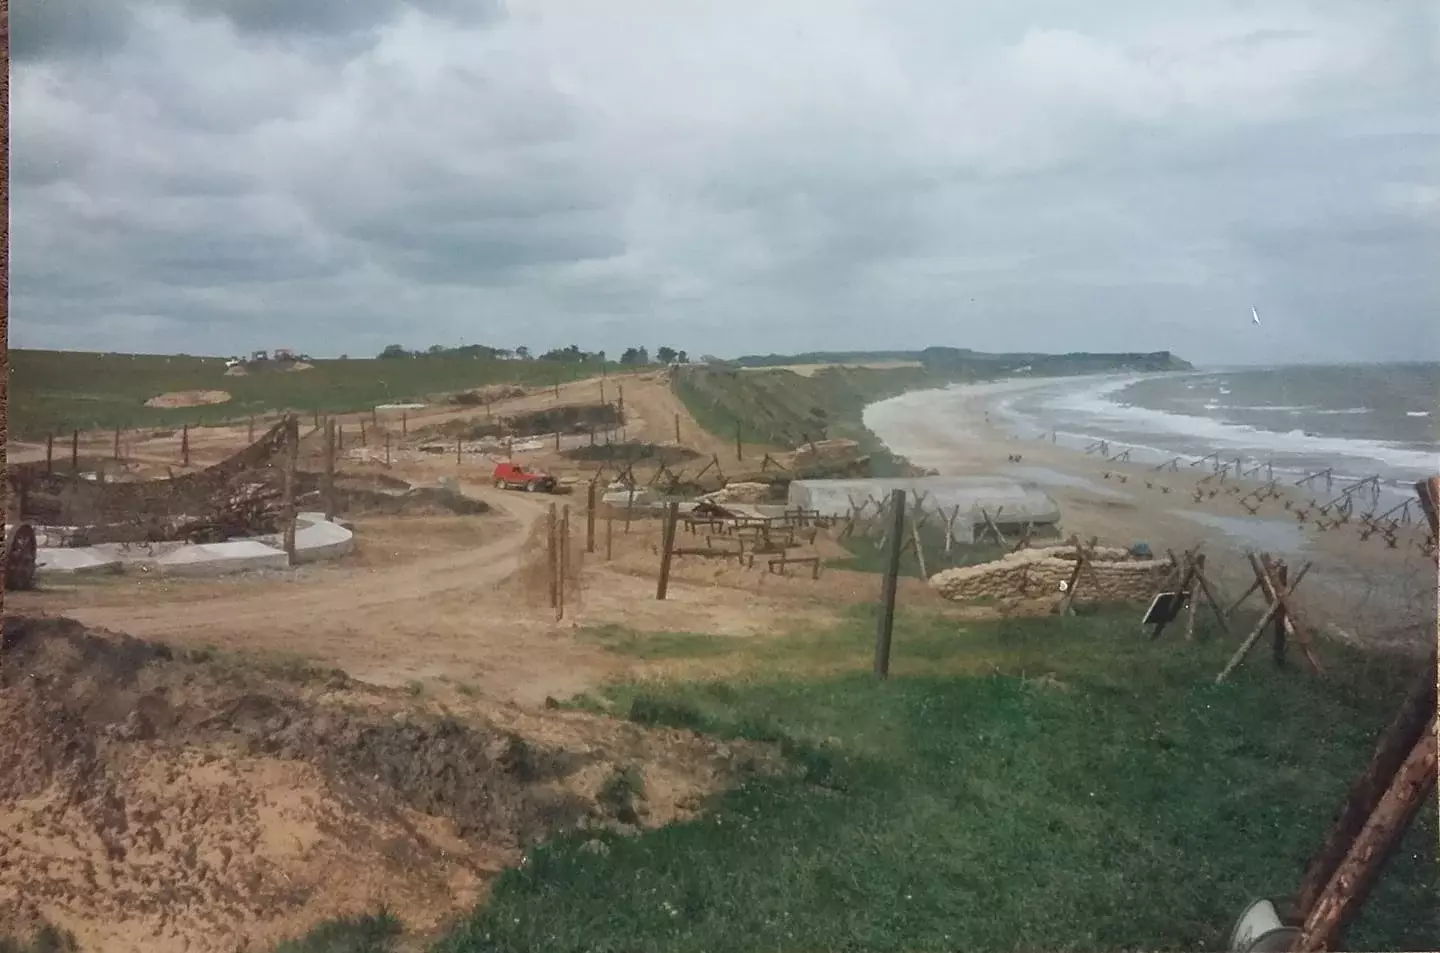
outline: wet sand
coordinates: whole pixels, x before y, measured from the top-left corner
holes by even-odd
[[[864,422],[891,450],[943,475],[1002,475],[1039,486],[1060,504],[1063,532],[1121,547],[1144,541],[1156,554],[1203,545],[1212,578],[1224,590],[1222,601],[1238,598],[1253,580],[1246,551],[1267,552],[1290,563],[1293,573],[1307,561],[1315,563],[1296,596],[1310,626],[1325,635],[1357,642],[1427,648],[1434,643],[1436,618],[1436,568],[1419,546],[1424,533],[1418,521],[1399,528],[1394,549],[1378,533],[1362,540],[1360,518],[1369,506],[1358,501],[1349,524],[1321,530],[1312,495],[1303,488],[1281,484],[1282,497],[1261,502],[1252,516],[1240,498],[1263,483],[1211,477],[1209,464],[1158,471],[1153,464],[1111,461],[1042,439],[1019,439],[986,418],[995,400],[1026,388],[1054,383],[1050,380],[1014,380],[964,386],[960,402],[947,394],[945,417],[935,413],[936,391],[916,391],[867,407]],[[1303,522],[1296,512],[1309,510]]]

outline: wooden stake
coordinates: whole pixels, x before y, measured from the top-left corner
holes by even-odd
[[[595,549],[596,494],[596,484],[593,480],[588,484],[587,495],[586,522],[586,553],[593,553]]]
[[[569,543],[570,507],[567,503],[563,508],[560,526],[557,551],[557,621],[562,620],[564,616],[567,576],[567,566]]]
[[[385,436],[385,462],[387,467],[391,465],[391,436],[389,431],[386,431]]]
[[[299,420],[292,415],[287,420],[283,480],[283,547],[287,557],[287,565],[293,567],[296,563],[296,508],[295,501],[296,479],[296,466],[298,461],[299,441]]]
[[[368,446],[367,429],[363,418],[359,423],[360,442],[362,447],[364,446]]]
[[[325,454],[324,465],[325,515],[327,520],[333,520],[337,510],[334,487],[336,447],[336,424],[332,417],[325,421]]]
[[[402,436],[408,436],[408,411],[402,411]]]
[[[550,604],[551,608],[559,608],[557,555],[558,551],[558,523],[557,506],[554,502],[549,505],[547,528],[547,573]]]
[[[1282,601],[1273,621],[1272,654],[1274,662],[1277,667],[1284,667],[1286,662],[1287,620],[1286,607]],[[1277,590],[1284,590],[1287,584],[1288,576],[1288,568],[1284,562],[1277,562],[1274,567],[1274,584]]]
[[[121,460],[121,428],[116,426],[114,434],[113,460],[117,462]]]
[[[910,525],[913,542],[920,573],[922,579],[928,580],[929,576],[926,565],[924,552],[919,533],[919,524],[912,518]]]
[[[657,600],[664,600],[667,594],[671,562],[673,553],[675,532],[678,516],[678,501],[673,500],[668,504],[663,536],[660,569],[657,587]]]
[[[613,524],[614,522],[612,509],[607,506],[607,510],[605,524],[605,540],[606,552],[605,557],[607,562],[611,560],[613,556]]]
[[[344,443],[343,424],[336,422],[336,439],[337,453],[343,453],[344,447]]]
[[[71,459],[71,469],[73,473],[78,471],[78,430],[72,430],[72,436]],[[185,454],[185,461],[188,465],[188,441],[182,444],[182,448]]]
[[[681,443],[680,416],[678,413],[674,415],[674,423],[675,441],[677,445]]]
[[[887,557],[882,584],[881,602],[877,625],[874,670],[877,677],[883,680],[888,677],[897,585],[905,514],[905,491],[898,489],[891,492],[890,505],[893,509],[891,530],[888,534],[890,539],[890,549]]]
[[[1311,915],[1319,898],[1378,805],[1407,756],[1424,734],[1432,732],[1436,713],[1436,652],[1432,650],[1426,663],[1413,682],[1399,710],[1377,740],[1373,753],[1365,769],[1353,783],[1325,841],[1312,857],[1303,876],[1294,901],[1293,919],[1303,922]]]
[[[254,439],[255,420],[252,414],[248,419],[247,442],[254,444]]]
[[[1290,948],[1297,953],[1315,953],[1335,949],[1345,928],[1356,916],[1376,883],[1385,864],[1435,786],[1437,766],[1437,739],[1434,731],[1426,731],[1414,745],[1389,786],[1305,921],[1300,937]]]
[[[1271,603],[1255,627],[1243,642],[1217,677],[1215,683],[1220,684],[1240,663],[1259,639],[1270,621],[1283,605],[1283,597],[1294,591],[1312,566],[1306,562],[1286,592],[1278,594],[1280,598]]]
[[[742,426],[737,420],[736,427],[736,434],[735,438],[736,444],[736,455],[737,461],[743,460]]]
[[[558,428],[555,434],[555,450],[558,454],[561,448],[561,434]]]
[[[457,434],[456,441],[456,463],[458,467],[462,462],[462,438]]]
[[[46,470],[47,474],[53,473],[53,449],[54,437],[53,433],[48,433],[46,439]]]

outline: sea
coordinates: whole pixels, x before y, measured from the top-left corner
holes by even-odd
[[[1440,473],[1440,363],[1256,367],[1059,379],[1022,390],[997,394],[990,412],[1021,437],[1052,435],[1056,443],[1084,448],[1107,440],[1111,455],[1130,448],[1132,459],[1158,463],[1180,456],[1182,467],[1215,453],[1233,467],[1239,458],[1243,468],[1264,467],[1257,478],[1291,482],[1326,469],[1333,470],[1329,483],[1309,486],[1336,491],[1368,477],[1379,477],[1375,503],[1413,498],[1413,482]]]

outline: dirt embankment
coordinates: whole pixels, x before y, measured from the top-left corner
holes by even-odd
[[[183,408],[217,404],[229,402],[232,398],[230,393],[220,390],[192,390],[164,393],[151,398],[145,402],[145,406],[153,408]]]
[[[336,671],[263,668],[84,629],[68,619],[5,621],[0,673],[0,851],[0,925],[50,923],[74,934],[82,949],[114,951],[228,950],[272,944],[329,917],[388,906],[402,911],[411,928],[433,929],[476,903],[502,866],[517,862],[527,844],[556,831],[580,828],[626,830],[683,818],[739,771],[766,770],[775,763],[767,751],[568,712],[527,713],[506,707],[474,710],[463,718],[398,693],[362,686]]]

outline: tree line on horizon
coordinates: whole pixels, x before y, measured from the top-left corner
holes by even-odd
[[[377,359],[391,359],[437,357],[471,357],[481,360],[535,360],[563,363],[604,363],[608,360],[606,350],[586,351],[573,344],[550,350],[535,356],[529,347],[523,345],[512,349],[498,348],[479,344],[449,347],[437,344],[423,350],[411,350],[400,344],[390,344],[377,355]],[[668,365],[689,363],[688,352],[665,345],[657,348],[653,361],[647,346],[627,347],[618,359],[619,364],[629,366],[642,366],[656,363]],[[717,359],[707,355],[703,360],[714,363]]]

